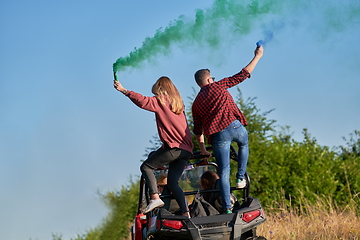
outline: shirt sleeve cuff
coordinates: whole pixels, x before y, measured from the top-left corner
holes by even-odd
[[[129,97],[129,96],[132,91],[129,90],[128,89],[124,95],[128,97]]]
[[[251,78],[251,75],[246,68],[243,68],[241,72],[242,72],[246,75],[247,75],[248,78]]]

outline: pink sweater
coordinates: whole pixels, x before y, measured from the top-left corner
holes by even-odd
[[[164,106],[155,96],[151,97],[147,97],[133,91],[127,91],[126,96],[130,98],[131,101],[141,108],[155,113],[158,132],[160,139],[163,143],[163,148],[165,143],[171,148],[179,148],[188,151],[192,154],[193,148],[192,138],[190,132],[184,112],[178,115],[171,111],[170,106],[170,102],[166,97],[166,103]]]

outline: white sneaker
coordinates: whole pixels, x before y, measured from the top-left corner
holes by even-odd
[[[236,182],[236,188],[244,188],[246,185],[247,184],[245,179],[241,180],[242,179],[237,179]]]
[[[151,200],[149,204],[146,208],[144,212],[145,214],[151,211],[156,208],[164,206],[164,202],[160,199],[154,199],[152,200]]]

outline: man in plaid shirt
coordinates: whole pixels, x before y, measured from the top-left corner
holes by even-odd
[[[214,157],[215,157],[219,168],[220,184],[220,193],[222,198],[224,213],[231,213],[230,194],[230,184],[229,180],[230,170],[230,145],[233,141],[237,143],[239,148],[238,159],[238,171],[236,175],[236,188],[244,188],[247,184],[244,176],[248,159],[248,135],[245,127],[247,123],[243,114],[237,106],[228,90],[226,90],[242,82],[247,78],[250,78],[250,74],[254,69],[263,54],[263,47],[260,46],[255,49],[253,58],[247,66],[238,73],[234,75],[215,82],[208,69],[204,69],[198,70],[195,74],[195,80],[201,89],[194,101],[192,109],[194,124],[194,132],[202,155],[212,155],[205,149],[204,134],[213,148]]]

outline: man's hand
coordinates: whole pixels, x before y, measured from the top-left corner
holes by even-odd
[[[257,46],[254,52],[254,56],[255,55],[251,61],[245,68],[249,73],[252,73],[258,62],[263,55],[263,52],[264,50],[262,46],[258,47]]]
[[[209,156],[204,158],[207,159],[208,159],[212,157],[212,154],[209,152],[205,150],[204,150],[200,152],[200,155],[207,156]]]
[[[254,52],[254,55],[259,58],[261,58],[263,56],[263,52],[264,50],[261,44],[260,47],[257,47]]]
[[[204,135],[202,134],[200,135],[195,135],[196,137],[196,139],[200,149],[200,155],[207,156],[209,156],[204,159],[212,158],[212,154],[206,150],[205,143]]]

